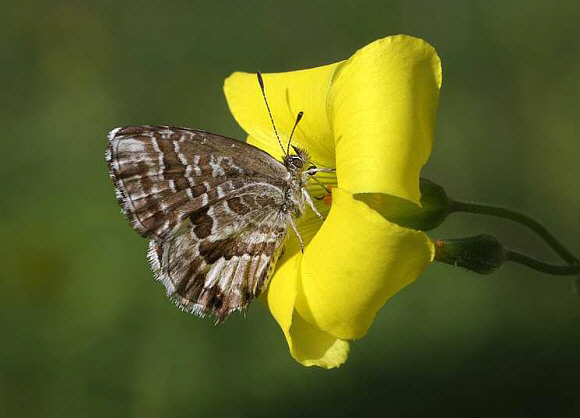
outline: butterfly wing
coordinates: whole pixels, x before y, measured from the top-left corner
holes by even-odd
[[[149,258],[157,279],[165,285],[168,294],[182,309],[202,315],[213,314],[222,319],[233,311],[247,307],[261,292],[268,280],[282,247],[291,215],[281,210],[286,198],[288,172],[283,165],[268,154],[250,145],[228,138],[202,131],[162,126],[131,126],[113,130],[109,135],[107,159],[119,202],[134,229],[150,240]]]
[[[143,236],[161,241],[169,237],[190,214],[226,196],[231,192],[253,183],[259,183],[271,188],[284,188],[287,172],[283,164],[256,147],[225,137],[198,130],[165,126],[140,125],[117,128],[110,132],[107,154],[110,175],[114,183],[119,204],[135,230]]]
[[[233,311],[245,308],[261,293],[269,278],[282,247],[287,230],[287,215],[279,211],[279,202],[265,196],[261,199],[256,198],[255,190],[246,189],[243,193],[218,202],[210,207],[199,211],[190,217],[181,232],[161,244],[152,240],[150,244],[149,257],[157,279],[163,283],[169,295],[181,309],[201,315],[212,314],[222,320]],[[211,229],[211,234],[207,235],[205,231]],[[268,206],[272,210],[265,210]]]

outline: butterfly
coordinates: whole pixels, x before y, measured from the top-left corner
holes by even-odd
[[[318,172],[330,172],[334,169],[314,166],[305,150],[293,146],[290,154],[291,138],[303,114],[299,112],[285,150],[278,136],[267,100],[261,75],[257,73],[258,80],[275,133],[284,154],[282,162],[256,147],[227,137],[195,129],[147,125],[119,127],[109,133],[106,157],[119,205],[135,230],[149,241],[148,257],[156,279],[163,283],[169,297],[182,309],[202,316],[210,314],[220,322],[234,311],[245,309],[265,289],[291,227],[304,248],[295,220],[304,214],[307,203],[317,215],[323,219],[306,189],[307,182]]]

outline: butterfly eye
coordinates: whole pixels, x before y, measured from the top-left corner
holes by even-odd
[[[293,159],[292,157],[292,164],[297,168],[302,168],[303,164],[303,163],[302,159],[298,157],[294,157]]]
[[[311,165],[308,169],[308,171],[313,170],[317,168],[315,165]]]

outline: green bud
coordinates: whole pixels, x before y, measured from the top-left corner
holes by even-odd
[[[506,260],[506,251],[503,245],[494,237],[490,235],[483,234],[477,236],[445,240],[439,240],[435,241],[435,260],[448,264],[461,267],[480,274],[489,274],[494,272],[500,268]]]

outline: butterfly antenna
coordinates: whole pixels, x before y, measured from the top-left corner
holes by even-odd
[[[291,140],[295,131],[295,130],[303,115],[303,113],[304,112],[300,111],[297,116],[295,123],[293,127],[289,138],[287,147],[286,151],[286,155],[290,154],[289,153],[289,149],[291,144]]]
[[[279,137],[274,121],[265,93],[264,83],[260,72],[259,71],[256,73],[262,94],[265,102],[270,119],[274,130],[275,135],[282,150],[284,153],[284,148]],[[287,152],[286,155],[288,154]]]

